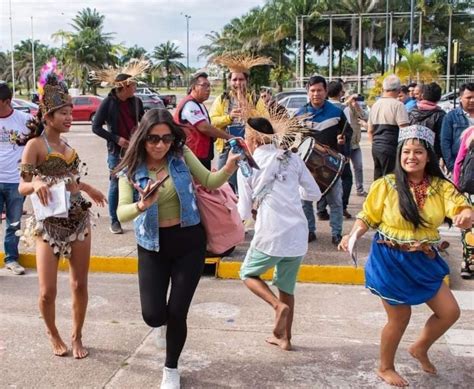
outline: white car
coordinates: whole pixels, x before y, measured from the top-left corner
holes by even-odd
[[[286,109],[290,117],[294,116],[299,109],[303,106],[308,103],[309,99],[308,99],[307,95],[290,95],[285,97],[278,101],[278,104]]]

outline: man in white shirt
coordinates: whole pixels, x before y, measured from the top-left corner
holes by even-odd
[[[226,132],[211,125],[209,115],[204,103],[210,97],[211,86],[206,73],[202,72],[195,75],[190,82],[190,91],[188,95],[179,102],[174,114],[174,121],[184,127],[187,136],[186,143],[191,150],[196,155],[206,168],[211,169],[211,162],[214,157],[214,147],[213,142],[214,138],[230,139],[232,136]]]
[[[294,290],[298,271],[302,260],[308,249],[308,224],[302,208],[300,198],[310,201],[318,201],[321,197],[321,192],[313,177],[300,157],[288,150],[279,149],[272,143],[273,129],[271,123],[266,118],[251,118],[247,122],[256,133],[264,134],[268,136],[254,136],[246,130],[249,148],[260,170],[254,169],[251,177],[244,177],[239,169],[237,177],[239,190],[238,208],[242,219],[247,220],[256,212],[255,234],[240,271],[240,277],[250,290],[273,307],[276,315],[273,336],[266,340],[270,343],[276,345],[285,350],[291,350],[291,330],[294,308]],[[274,294],[265,282],[261,280],[260,276],[275,265],[273,283],[279,290],[279,298]]]
[[[20,176],[18,168],[24,146],[27,140],[27,137],[30,132],[26,126],[26,122],[30,119],[30,116],[20,111],[12,109],[11,102],[12,96],[12,92],[6,83],[0,83],[0,209],[6,211],[6,225],[4,241],[4,248],[5,256],[4,260],[6,268],[16,275],[24,274],[25,270],[18,262],[19,254],[18,250],[19,238],[16,233],[20,228],[20,224],[23,208],[23,198],[18,191]]]

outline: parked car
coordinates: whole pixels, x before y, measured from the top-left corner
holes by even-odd
[[[153,94],[145,94],[135,93],[135,97],[136,96],[141,99],[144,107],[144,110],[147,111],[151,109],[160,108],[166,108],[164,103],[162,99],[157,95]]]
[[[73,109],[72,113],[73,117],[73,121],[93,121],[96,113],[103,99],[102,97],[90,95],[90,96],[85,95],[83,96],[76,96],[72,97]]]
[[[14,98],[13,100],[12,98],[12,106],[15,110],[16,109],[30,114],[35,117],[39,109],[38,105],[34,103],[20,99],[18,99]]]
[[[297,111],[309,101],[307,95],[296,94],[294,95],[288,95],[280,100],[278,102],[279,105],[284,107],[287,111],[289,115],[291,117],[295,115]]]
[[[166,108],[176,108],[177,102],[177,100],[176,95],[170,94],[162,94],[160,93],[156,90],[148,86],[140,85],[138,85],[136,90],[136,94],[139,95],[145,95],[147,96],[154,95],[161,99],[164,104]]]
[[[440,100],[440,103],[439,101],[438,106],[446,112],[448,112],[454,109],[454,101],[453,99],[449,100],[447,99],[445,100]],[[456,107],[459,107],[460,105],[460,100],[458,96],[456,99]]]
[[[281,102],[279,101],[288,96],[292,96],[297,95],[295,96],[307,95],[307,93],[306,89],[302,88],[298,88],[296,89],[290,90],[277,93],[275,96],[275,100],[279,103]]]

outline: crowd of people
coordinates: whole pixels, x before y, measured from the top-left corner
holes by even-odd
[[[107,160],[110,181],[108,198],[81,178],[83,164],[74,148],[61,135],[71,130],[72,102],[59,72],[53,68],[45,69],[38,116],[33,118],[11,108],[12,92],[6,83],[0,84],[0,208],[6,209],[5,267],[15,274],[25,274],[19,262],[18,239],[35,244],[39,287],[39,306],[55,356],[68,355],[68,349],[55,324],[58,258],[69,259],[73,317],[72,354],[77,359],[89,355],[81,340],[88,299],[87,281],[91,242],[90,208],[93,203],[109,207],[111,233],[122,234],[122,222],[132,221],[138,252],[138,276],[142,316],[150,327],[159,328],[167,351],[161,388],[180,388],[178,362],[187,337],[187,314],[204,267],[206,252],[206,234],[202,225],[194,186],[195,182],[214,190],[228,181],[238,195],[237,208],[243,221],[255,219],[255,232],[239,274],[246,287],[275,310],[275,326],[267,342],[287,351],[291,349],[297,273],[311,241],[316,241],[316,218],[329,221],[333,246],[348,251],[350,241],[359,239],[371,228],[376,230],[365,269],[366,287],[381,299],[388,320],[382,331],[379,376],[393,386],[408,386],[408,382],[395,371],[395,353],[410,318],[411,306],[424,303],[434,312],[409,351],[427,373],[437,373],[427,354],[430,347],[460,316],[456,300],[442,279],[450,272],[437,247],[440,237],[438,228],[446,221],[464,230],[472,227],[472,207],[469,199],[456,186],[466,172],[463,167],[474,145],[474,83],[460,87],[460,106],[447,114],[437,106],[442,90],[436,83],[403,86],[394,74],[383,80],[383,93],[367,114],[359,104],[360,96],[347,94],[341,81],[327,82],[323,76],[311,76],[306,86],[308,101],[292,119],[274,99],[270,89],[265,87],[257,97],[249,89],[250,68],[268,63],[268,59],[221,56],[215,62],[228,67],[228,89],[214,100],[208,112],[205,103],[210,97],[211,85],[207,73],[200,72],[191,79],[188,95],[178,104],[173,116],[166,109],[144,111],[141,101],[135,96],[136,78],[146,67],[111,69],[99,75],[113,87],[98,109],[91,130],[107,142]],[[324,182],[298,151],[298,146],[309,137],[311,154],[318,147],[340,162],[330,182]],[[28,195],[46,209],[51,202],[65,200],[68,218],[54,211],[44,218],[35,213],[20,228],[24,197]],[[226,141],[234,137],[243,137],[258,168],[249,175],[237,168],[243,156],[233,151]],[[373,183],[369,190],[364,181],[360,131],[366,127],[374,165]],[[349,234],[344,235],[343,221],[354,217],[347,211],[354,179],[357,195],[366,199]],[[462,276],[469,279],[474,271],[473,259],[463,258]],[[272,284],[279,290],[277,296],[260,276],[275,266]],[[217,159],[218,170],[211,171],[212,161]]]

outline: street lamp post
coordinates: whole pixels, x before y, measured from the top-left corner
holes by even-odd
[[[10,35],[11,55],[11,67],[12,87],[12,92],[14,97],[15,95],[15,77],[14,56],[13,38],[12,17],[12,7],[11,0],[9,2],[9,8],[10,14],[9,18],[10,22]]]
[[[186,40],[187,52],[187,72],[186,70],[187,78],[187,86],[189,87],[190,80],[189,61],[189,19],[192,17],[189,15],[181,13],[186,19],[186,26],[187,36]]]
[[[33,20],[33,16],[31,16],[31,25],[32,53],[32,70],[33,88],[33,92],[36,92],[36,72],[35,53],[35,44],[34,39]]]

